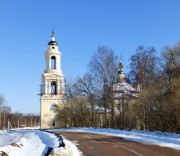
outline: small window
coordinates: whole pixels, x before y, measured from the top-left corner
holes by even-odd
[[[52,47],[52,49],[55,49],[55,47]]]
[[[52,121],[52,126],[54,127],[56,123],[55,121]]]

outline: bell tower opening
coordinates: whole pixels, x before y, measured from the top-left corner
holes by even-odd
[[[54,81],[52,81],[51,84],[51,94],[57,94],[57,83]]]
[[[51,58],[51,69],[56,69],[56,58],[57,57],[53,56]]]

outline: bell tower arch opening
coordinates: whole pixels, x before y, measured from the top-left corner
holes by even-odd
[[[57,85],[56,81],[52,81],[51,84],[51,94],[57,94]]]
[[[51,69],[56,69],[56,58],[57,57],[53,56],[51,58]]]

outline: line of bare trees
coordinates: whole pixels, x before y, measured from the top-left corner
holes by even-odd
[[[40,116],[37,114],[32,113],[26,114],[21,113],[17,112],[13,112],[15,113],[10,113],[8,117],[9,120],[12,127],[12,128],[16,128],[31,127],[35,127],[40,125]]]
[[[144,62],[144,59],[147,59],[150,55],[141,48],[141,51],[138,50],[136,54],[131,57],[131,68],[130,73],[135,72],[130,76],[135,76],[134,81],[140,82],[143,90],[141,92],[138,98],[133,106],[133,111],[138,121],[138,125],[140,129],[156,130],[174,132],[180,133],[180,44],[178,43],[173,47],[169,47],[167,46],[163,48],[161,60],[155,57],[149,57],[153,59],[150,59]],[[142,62],[139,63],[135,57],[139,57]],[[136,70],[133,69],[135,64]]]
[[[2,95],[0,95],[0,129],[17,128],[28,127],[32,127],[39,126],[40,119],[39,115],[35,114],[25,114],[17,112],[12,113],[11,110],[11,109],[6,103],[5,97]]]
[[[127,129],[137,129],[156,130],[176,132],[180,133],[180,44],[178,43],[173,47],[165,47],[162,53],[162,57],[157,57],[155,48],[149,47],[139,46],[130,59],[129,72],[126,77],[126,81],[134,85],[140,84],[141,88],[141,91],[138,98],[132,102],[134,103],[127,106],[124,118],[126,118],[123,120],[128,122],[124,128]],[[118,128],[119,116],[115,115],[114,108],[116,107],[114,104],[113,84],[116,83],[118,60],[114,52],[109,47],[99,47],[90,60],[88,72],[83,75],[76,78],[74,82],[66,82],[66,95],[68,103],[60,113],[59,118],[65,122],[64,126],[76,126],[107,127]],[[102,109],[97,110],[97,106]]]

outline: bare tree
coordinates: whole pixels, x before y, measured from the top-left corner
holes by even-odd
[[[8,106],[7,106],[5,97],[2,95],[0,95],[0,129],[6,129],[8,126],[8,117],[11,111],[11,108]]]
[[[64,125],[63,125],[65,128],[73,126],[72,123],[72,115],[73,111],[69,105],[65,105],[63,108],[58,111],[58,119],[64,123]]]
[[[174,47],[170,48],[172,47],[166,46],[164,49],[162,54],[163,60],[162,69],[163,67],[163,76],[166,80],[168,83],[172,82],[174,78],[178,78],[180,75],[180,43],[177,43]]]
[[[144,90],[139,94],[139,98],[138,98],[133,106],[133,112],[136,116],[137,120],[137,126],[141,129],[156,130],[174,132],[180,133],[180,104],[179,106],[180,98],[180,45],[179,43],[172,47],[165,47],[162,54],[162,72],[159,72],[156,77],[151,77],[153,78],[151,82],[149,83],[152,85],[146,85],[149,87],[144,87]],[[134,62],[137,63],[137,60]]]
[[[163,58],[163,62],[162,69],[163,67],[163,72],[162,76],[161,76],[163,80],[162,94],[163,106],[164,104],[167,112],[168,110],[168,115],[166,113],[166,117],[168,116],[169,118],[168,122],[171,126],[170,132],[171,131],[180,132],[180,104],[179,106],[180,98],[179,94],[180,92],[180,43],[177,43],[176,45],[172,47],[166,46],[164,49],[162,54]]]
[[[90,103],[91,107],[91,126],[94,126],[94,104],[96,99],[95,92],[95,88],[94,79],[92,75],[90,73],[86,73],[83,77],[77,77],[76,81],[74,85],[74,86],[76,90],[80,96],[85,96],[87,100],[86,103],[87,105],[87,102]]]
[[[2,112],[3,107],[5,104],[5,99],[3,95],[0,95],[0,108]]]
[[[159,67],[158,69],[159,58],[155,56],[155,49],[152,47],[146,48],[142,46],[139,46],[137,49],[135,54],[131,56],[130,61],[130,68],[129,77],[130,81],[134,84],[139,84],[141,85],[141,89],[144,89],[148,87],[150,83],[151,85],[156,76],[159,71],[158,72]]]
[[[113,90],[112,88],[115,81],[115,76],[117,72],[117,57],[111,49],[103,46],[104,47],[98,47],[97,51],[95,53],[91,58],[89,65],[90,71],[92,74],[93,75],[96,86],[96,95],[98,95],[101,101],[102,104],[103,102],[104,112],[105,116],[104,114],[105,121],[104,126],[107,127],[107,109],[110,108],[111,108],[111,112],[112,122],[114,125],[114,106],[112,98],[113,98]]]
[[[91,125],[89,124],[91,120],[90,117],[89,108],[87,108],[86,101],[87,100],[83,97],[82,96],[80,97],[76,96],[78,97],[74,97],[71,101],[69,106],[70,106],[72,113],[71,112],[71,117],[72,125],[76,127],[89,126]]]

